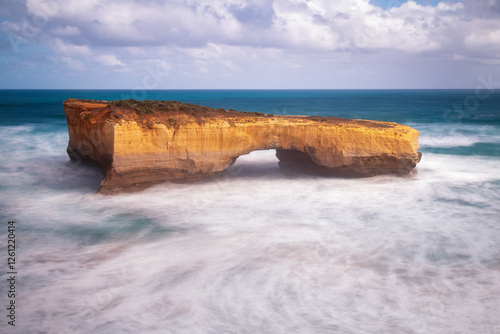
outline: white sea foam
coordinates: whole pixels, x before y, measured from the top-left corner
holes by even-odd
[[[428,125],[417,125],[420,132],[419,143],[422,148],[427,147],[446,148],[463,146],[467,147],[472,146],[478,143],[496,143],[500,142],[500,135],[497,127],[485,125],[481,126],[473,126],[466,124],[432,124]]]
[[[421,147],[438,147],[447,148],[460,146],[464,146],[468,147],[478,143],[485,142],[484,138],[477,136],[458,136],[454,135],[448,136],[444,135],[439,137],[431,136],[420,136],[419,143]]]
[[[0,175],[3,188],[0,198],[3,219],[14,219],[18,222],[19,260],[20,284],[18,328],[25,332],[70,333],[453,333],[497,333],[500,329],[500,260],[498,223],[500,192],[500,158],[425,154],[414,175],[407,178],[385,176],[362,179],[343,179],[285,175],[280,172],[273,151],[260,151],[242,157],[224,174],[196,184],[161,184],[140,193],[106,196],[94,194],[102,175],[93,167],[69,165],[64,152],[67,138],[62,134],[25,133],[21,130],[15,144],[30,143],[34,146],[16,154],[10,152],[13,147],[2,135],[1,153],[10,154],[1,164]],[[5,254],[1,254],[0,261],[6,263]]]

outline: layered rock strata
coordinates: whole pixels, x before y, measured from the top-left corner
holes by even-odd
[[[169,181],[182,182],[198,180],[224,170],[235,162],[238,157],[257,150],[276,149],[281,167],[311,170],[327,175],[354,176],[369,176],[383,174],[407,175],[421,159],[418,151],[418,132],[410,127],[395,123],[363,120],[353,120],[331,117],[279,116],[211,108],[172,101],[103,101],[68,99],[64,104],[69,134],[68,154],[72,160],[85,160],[99,162],[105,175],[98,192],[109,194],[140,190],[161,182]]]

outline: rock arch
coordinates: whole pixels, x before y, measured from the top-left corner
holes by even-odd
[[[100,163],[105,175],[99,191],[103,193],[114,193],[139,190],[154,184],[167,181],[186,182],[197,180],[222,171],[234,163],[239,156],[258,150],[275,149],[281,167],[297,166],[328,175],[353,176],[366,176],[382,174],[408,174],[421,159],[418,150],[418,131],[406,126],[395,123],[323,117],[281,116],[236,112],[191,105],[173,101],[94,101],[68,99],[64,104],[69,134],[68,154],[73,158],[78,157]]]

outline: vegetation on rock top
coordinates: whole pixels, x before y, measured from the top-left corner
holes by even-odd
[[[270,116],[259,112],[239,112],[232,109],[227,110],[220,108],[215,109],[208,107],[193,104],[170,100],[165,101],[155,100],[148,100],[140,101],[133,99],[127,100],[118,100],[112,101],[109,105],[112,111],[117,107],[123,109],[131,109],[135,110],[137,114],[151,114],[158,112],[182,113],[194,116],[202,116],[209,117],[219,115],[233,115],[241,116],[245,115],[258,116]]]
[[[158,123],[163,123],[176,128],[180,125],[192,122],[204,123],[223,119],[233,125],[235,121],[252,122],[256,118],[288,119],[301,122],[306,121],[312,121],[324,124],[335,124],[341,126],[360,126],[372,128],[393,128],[397,123],[345,119],[336,117],[279,115],[281,116],[256,112],[237,111],[233,109],[226,110],[222,108],[214,108],[171,100],[164,101],[158,100],[148,100],[140,101],[133,99],[126,100],[104,101],[73,99],[69,99],[64,103],[84,103],[81,107],[88,111],[93,115],[85,115],[86,119],[90,120],[94,123],[106,118],[115,121],[128,119],[133,120],[148,127]],[[91,109],[83,107],[87,104],[91,104]]]

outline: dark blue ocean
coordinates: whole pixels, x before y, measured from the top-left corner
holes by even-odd
[[[485,88],[480,90],[187,90],[174,91],[62,90],[0,90],[0,215],[3,222],[0,295],[0,332],[8,331],[7,221],[16,221],[16,330],[20,333],[436,333],[500,333],[500,91]],[[110,100],[127,98],[173,100],[223,108],[276,114],[332,116],[397,122],[417,128],[423,158],[409,177],[382,176],[360,179],[349,179],[281,174],[273,151],[259,151],[242,157],[223,174],[195,184],[161,184],[139,193],[109,196],[95,194],[103,175],[98,168],[71,163],[66,153],[68,136],[62,101],[68,98]]]

